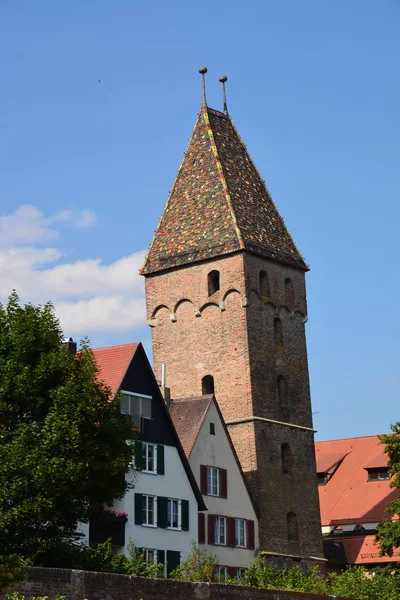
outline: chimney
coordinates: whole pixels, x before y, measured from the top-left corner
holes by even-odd
[[[166,405],[168,410],[170,409],[171,401],[171,391],[169,387],[164,386],[160,386],[160,389],[164,399]]]
[[[77,343],[73,341],[73,338],[65,338],[62,343],[63,343],[63,345],[67,346],[69,351],[73,354],[75,355],[77,351]]]
[[[169,410],[171,403],[171,393],[170,388],[166,387],[166,364],[162,362],[161,369],[161,382],[160,389],[164,399],[166,405],[168,409]]]

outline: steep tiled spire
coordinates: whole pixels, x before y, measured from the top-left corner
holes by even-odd
[[[297,249],[266,187],[229,115],[209,108],[203,104],[185,155],[156,231],[142,270],[144,275],[242,250],[246,250],[269,258],[307,270],[307,266]]]

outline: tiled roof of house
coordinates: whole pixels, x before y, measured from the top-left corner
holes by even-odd
[[[204,395],[204,396],[173,400],[170,409],[170,414],[187,457],[189,457],[208,409],[213,399],[213,395]]]
[[[382,480],[368,481],[368,473],[366,469],[378,462],[377,466],[387,466],[387,457],[383,452],[383,447],[376,435],[367,437],[362,437],[316,442],[316,454],[317,464],[332,463],[332,457],[345,456],[325,486],[319,486],[319,492],[321,515],[321,522],[323,526],[339,524],[378,522],[386,515],[384,506],[391,500],[400,496],[400,490],[390,488],[390,480]]]
[[[99,380],[103,381],[112,391],[113,397],[117,393],[130,363],[139,344],[137,343],[126,344],[95,349],[93,351],[99,371]]]
[[[186,264],[246,249],[281,262],[308,270],[266,187],[230,117],[218,111],[203,106],[201,110],[176,178],[141,272],[145,275]]]
[[[341,540],[345,551],[346,559],[348,564],[366,564],[395,562],[399,562],[400,558],[398,550],[395,550],[392,557],[386,556],[379,556],[379,548],[374,541],[374,535],[363,536],[351,537]]]

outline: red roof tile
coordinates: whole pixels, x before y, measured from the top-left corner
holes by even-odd
[[[158,226],[141,272],[145,275],[170,268],[246,249],[252,252],[308,270],[269,193],[230,117],[218,111],[203,106],[200,113],[182,163]]]
[[[133,357],[138,346],[138,343],[126,344],[95,349],[93,351],[99,371],[98,379],[102,381],[112,390],[113,396],[118,392],[128,367]]]
[[[399,552],[395,551],[394,555],[390,557],[386,555],[381,557],[379,554],[379,548],[374,541],[374,534],[365,536],[346,538],[341,541],[345,550],[346,558],[348,564],[364,564],[396,562],[400,562]]]
[[[325,486],[319,486],[319,492],[321,516],[321,522],[323,526],[335,524],[379,522],[385,515],[385,505],[391,500],[400,496],[400,490],[391,488],[389,480],[368,481],[368,474],[366,467],[377,462],[382,464],[383,447],[377,436],[364,437],[316,442],[316,454],[317,464],[330,463],[332,456],[346,455]]]
[[[213,395],[204,395],[199,397],[182,398],[172,401],[170,409],[170,414],[179,437],[187,457],[189,457],[208,409],[213,399]]]

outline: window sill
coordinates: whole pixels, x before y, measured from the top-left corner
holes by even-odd
[[[142,523],[143,528],[144,527],[153,528],[157,528],[157,524],[150,524]]]
[[[182,528],[180,527],[168,527],[165,529],[172,531],[182,531]]]
[[[247,546],[245,545],[235,545],[235,548],[240,549],[247,549]]]
[[[228,545],[226,543],[214,542],[214,545],[225,547]]]
[[[218,494],[214,494],[207,492],[207,494],[204,494],[210,497],[222,497]]]
[[[153,471],[142,469],[141,472],[142,473],[146,474],[157,475],[157,472],[155,471]]]

